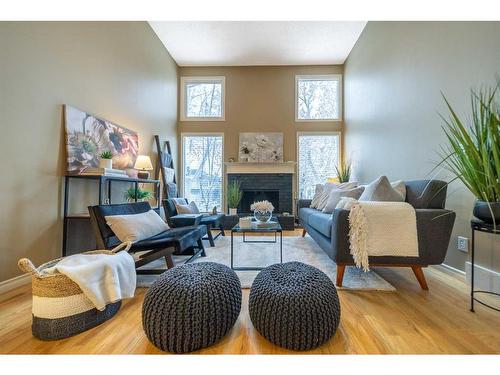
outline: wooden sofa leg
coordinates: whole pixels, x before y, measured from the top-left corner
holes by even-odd
[[[338,287],[342,287],[342,285],[345,269],[346,266],[337,264],[337,269],[336,286]]]
[[[428,290],[428,287],[423,270],[421,266],[411,266],[412,269],[420,285],[423,290]]]
[[[303,228],[302,235],[302,237],[305,237],[306,233],[307,233],[305,229],[306,228]]]
[[[174,267],[174,265],[172,255],[171,253],[167,253],[169,254],[165,255],[165,260],[167,265],[167,269],[170,269]]]

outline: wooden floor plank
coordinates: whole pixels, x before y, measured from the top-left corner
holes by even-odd
[[[319,348],[305,353],[320,354],[389,354],[439,354],[500,353],[500,314],[477,304],[476,313],[469,312],[469,292],[463,276],[454,274],[439,267],[432,267],[424,270],[429,286],[429,291],[421,290],[411,269],[377,268],[378,273],[397,288],[397,292],[357,291],[339,291],[342,313],[340,326],[335,336]],[[31,337],[31,295],[30,286],[26,285],[13,290],[0,304],[0,354],[158,354],[162,352],[149,343],[142,329],[141,312],[145,289],[138,289],[135,298],[123,302],[122,308],[114,318],[100,326],[71,338],[52,342],[44,342]],[[248,315],[248,298],[249,292],[246,288],[243,292],[243,303],[239,319],[231,331],[217,345],[195,352],[210,354],[294,354],[298,353],[275,346],[262,337],[253,327]],[[285,233],[289,236],[301,236],[300,230]]]

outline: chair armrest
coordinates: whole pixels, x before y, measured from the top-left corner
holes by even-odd
[[[311,203],[312,199],[299,199],[298,202],[297,206],[297,210],[300,210],[300,208],[309,207]]]
[[[174,228],[190,226],[195,226],[199,225],[203,216],[202,214],[179,214],[169,218],[169,220],[170,226]]]
[[[456,215],[454,211],[443,209],[416,209],[417,230],[418,238],[419,256],[427,265],[440,264],[444,261],[448,247]]]

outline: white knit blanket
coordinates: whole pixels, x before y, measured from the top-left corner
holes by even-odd
[[[391,256],[414,257],[418,256],[418,245],[416,221],[416,216],[414,208],[410,204],[403,202],[358,202],[352,206],[349,216],[349,225],[350,251],[358,268],[363,268],[364,271],[368,271],[369,267],[368,256]]]

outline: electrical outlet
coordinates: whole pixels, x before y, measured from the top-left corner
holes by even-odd
[[[468,252],[468,238],[460,236],[458,236],[457,247],[457,249],[464,252]]]

